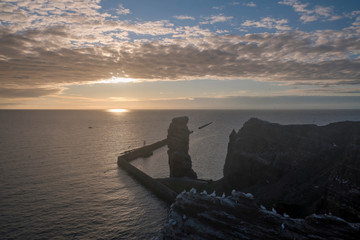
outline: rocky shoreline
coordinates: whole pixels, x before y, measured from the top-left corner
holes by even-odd
[[[157,239],[170,239],[174,240],[187,239],[201,240],[214,239],[275,239],[315,239],[319,240],[342,239],[357,240],[360,232],[360,223],[350,223],[336,216],[325,214],[321,215],[313,214],[301,219],[292,218],[285,214],[281,215],[274,209],[267,209],[263,206],[257,204],[252,194],[234,191],[229,196],[218,196],[214,193],[210,194],[203,192],[200,193],[193,189],[188,192],[184,192],[178,195],[175,202],[171,207],[168,221],[165,225],[160,235]]]
[[[193,189],[189,191],[190,185],[186,186],[186,191],[177,196],[176,201],[172,204],[168,222],[164,227],[158,239],[347,239],[359,239],[360,232],[360,122],[342,122],[329,124],[325,126],[307,125],[282,125],[253,118],[246,122],[238,132],[232,131],[229,137],[228,150],[223,171],[224,177],[220,180],[203,185],[197,185],[197,190]],[[215,191],[210,195],[204,190],[210,192]]]
[[[119,157],[118,164],[165,201],[172,203],[168,222],[164,227],[158,239],[358,239],[360,232],[360,122],[342,122],[329,124],[325,126],[307,125],[282,125],[253,118],[247,121],[239,131],[230,133],[227,154],[223,171],[224,177],[217,181],[196,179],[196,174],[191,167],[191,159],[188,155],[188,140],[190,132],[187,127],[188,117],[175,118],[169,129],[168,138],[151,145],[131,151]],[[132,166],[129,162],[137,157],[148,157],[156,148],[169,145],[169,164],[172,171],[170,178],[154,179]]]

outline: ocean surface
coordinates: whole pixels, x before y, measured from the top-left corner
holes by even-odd
[[[228,137],[232,129],[239,130],[245,121],[252,117],[257,117],[264,120],[286,124],[311,124],[324,125],[332,122],[349,120],[360,121],[360,110],[257,111],[203,110],[185,110],[133,111],[118,113],[104,111],[28,110],[0,110],[0,239],[153,239],[166,221],[169,208],[167,204],[159,199],[135,181],[125,172],[117,167],[117,156],[124,151],[147,144],[166,138],[168,125],[173,117],[187,115],[190,119],[188,127],[195,132],[190,135],[190,152],[195,170],[200,178],[215,180],[221,178],[226,152]],[[166,147],[156,150],[152,157],[145,159],[136,159],[133,164],[154,177],[167,177],[169,173],[167,162]],[[213,123],[199,131],[198,127],[212,121]]]

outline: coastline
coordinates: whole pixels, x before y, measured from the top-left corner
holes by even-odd
[[[218,181],[207,180],[203,179],[177,178],[153,178],[147,174],[137,168],[130,163],[137,158],[146,158],[152,155],[154,151],[158,149],[167,145],[167,139],[164,139],[151,144],[130,150],[123,153],[122,155],[118,156],[117,164],[124,170],[140,183],[155,194],[161,199],[171,204],[175,201],[177,195],[183,191],[188,191],[193,188],[200,190],[204,190],[210,192],[215,191],[220,188],[218,186]]]

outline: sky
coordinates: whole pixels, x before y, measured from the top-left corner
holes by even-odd
[[[360,109],[360,0],[276,0],[230,0],[82,0],[0,0],[0,109],[210,109]]]

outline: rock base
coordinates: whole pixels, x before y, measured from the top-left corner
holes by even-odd
[[[234,191],[228,196],[216,196],[216,194],[198,193],[193,189],[189,192],[184,192],[178,195],[175,203],[171,206],[168,223],[164,227],[158,239],[170,239],[174,240],[187,239],[227,239],[290,239],[315,239],[319,240],[338,239],[357,239],[360,234],[360,224],[349,223],[342,219],[331,215],[311,215],[303,219],[295,219],[288,216],[278,214],[275,209],[268,210],[262,206],[258,206],[252,195]]]

